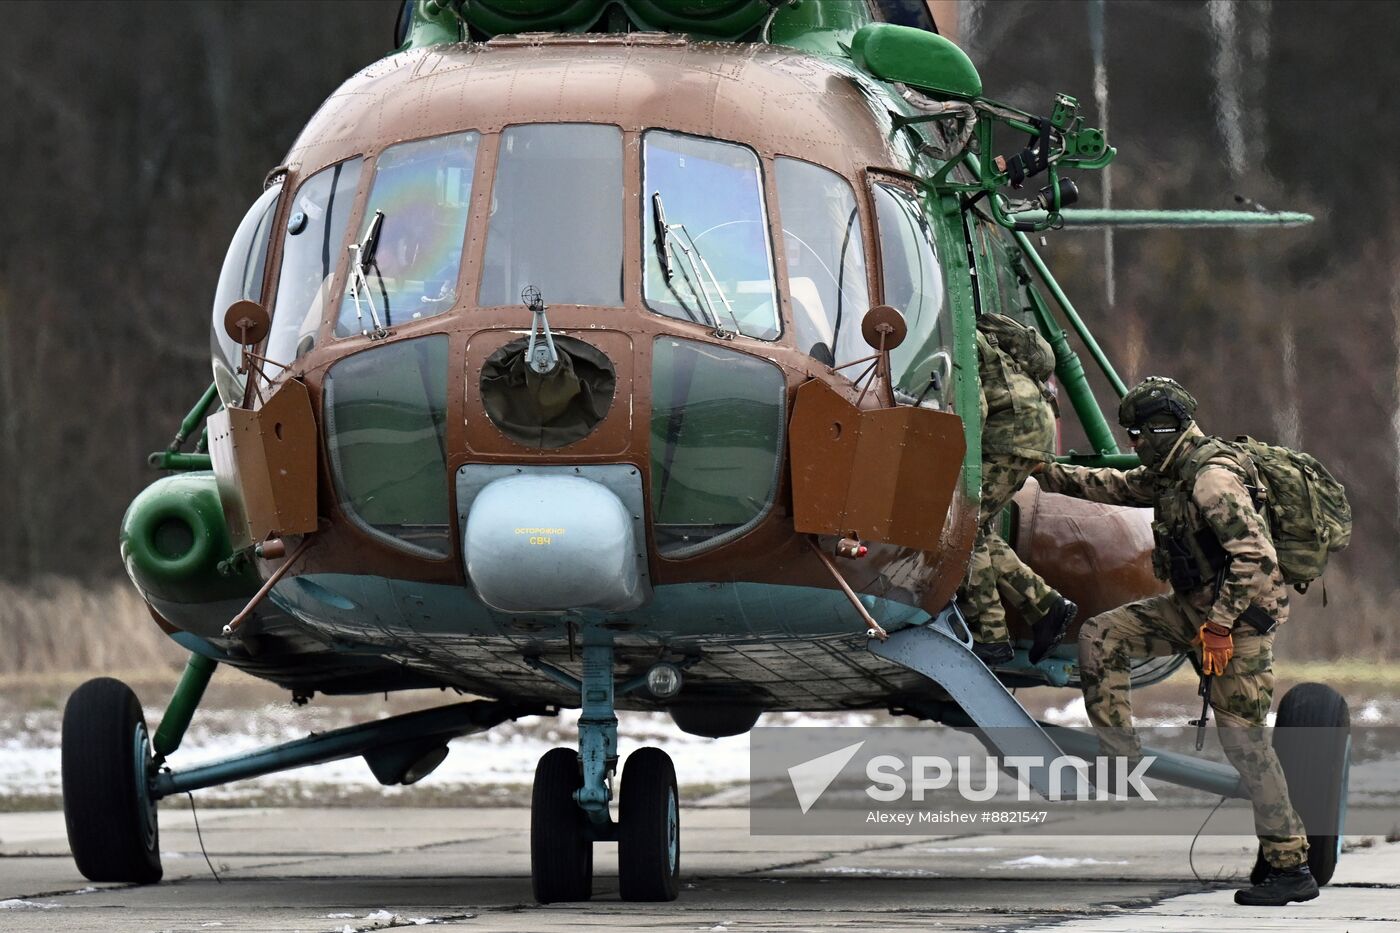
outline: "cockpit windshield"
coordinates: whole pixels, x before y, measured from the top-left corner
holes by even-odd
[[[538,287],[546,304],[571,304],[616,307],[622,305],[623,233],[623,136],[616,126],[581,124],[539,124],[508,127],[501,137],[479,299],[482,307],[516,305],[525,286]]]
[[[378,211],[382,216],[374,250],[363,259],[363,288],[345,290],[335,331],[337,337],[360,333],[377,323],[387,327],[442,313],[454,305],[469,210],[479,134],[468,132],[399,144],[387,148],[376,161],[373,185],[363,217],[367,227]],[[364,236],[365,230],[356,231],[357,242]]]
[[[870,350],[861,333],[861,319],[870,306],[866,277],[865,252],[856,199],[849,183],[835,172],[792,158],[777,158],[775,166],[796,346],[828,366],[842,366],[869,355]]]
[[[649,131],[644,138],[644,211],[645,299],[648,306],[659,313],[766,340],[777,339],[780,329],[759,161],[753,151],[740,145],[661,131]]]
[[[314,344],[331,284],[344,259],[348,220],[358,185],[362,160],[357,157],[319,171],[301,185],[290,208],[272,325],[266,356],[276,364],[286,364],[308,351]]]
[[[226,405],[237,405],[243,396],[244,380],[237,372],[243,351],[226,332],[223,323],[225,314],[231,304],[242,299],[261,302],[264,272],[270,241],[271,228],[282,186],[279,182],[265,190],[248,211],[231,240],[220,275],[213,304],[211,339],[214,378],[221,398]]]

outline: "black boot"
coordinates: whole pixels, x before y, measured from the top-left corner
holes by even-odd
[[[1033,644],[1029,652],[1029,659],[1032,664],[1038,663],[1062,640],[1069,626],[1076,616],[1078,608],[1077,604],[1061,596],[1053,608],[1040,620],[1032,626]]]
[[[972,646],[973,653],[989,667],[994,667],[1009,662],[1014,656],[1014,650],[1010,642],[983,643],[975,641]]]
[[[1280,869],[1271,867],[1262,882],[1236,892],[1235,901],[1239,905],[1258,906],[1282,906],[1294,901],[1302,902],[1318,897],[1319,888],[1307,865],[1303,864],[1293,869]]]

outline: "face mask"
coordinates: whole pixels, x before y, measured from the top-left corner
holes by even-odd
[[[1135,450],[1143,466],[1152,471],[1157,471],[1181,436],[1184,426],[1174,423],[1166,424],[1160,423],[1154,424],[1150,423],[1140,427],[1141,433],[1136,436]]]

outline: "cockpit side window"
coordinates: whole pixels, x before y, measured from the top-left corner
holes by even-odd
[[[499,162],[491,198],[491,211],[479,299],[483,308],[519,304],[522,290],[531,284],[539,289],[546,304],[571,304],[610,307],[622,306],[623,246],[623,206],[622,131],[614,126],[582,124],[540,124],[509,127],[501,134]]]
[[[933,233],[914,192],[895,184],[879,182],[872,186],[878,228],[885,303],[902,312],[910,331],[903,343],[891,353],[891,368],[897,388],[902,394],[942,405],[952,390],[951,331],[943,273],[935,251]]]
[[[367,253],[361,262],[365,277],[345,288],[335,329],[338,338],[444,313],[456,303],[458,280],[469,214],[479,138],[479,134],[473,131],[397,144],[387,148],[376,158],[373,182],[356,242],[364,241]]]
[[[335,275],[345,261],[348,222],[359,181],[362,159],[357,157],[321,170],[302,183],[290,208],[271,330],[266,355],[273,363],[286,364],[308,351],[314,344]]]
[[[215,382],[222,400],[226,406],[241,404],[245,379],[236,373],[242,350],[226,333],[223,322],[225,313],[230,305],[239,300],[261,301],[263,296],[263,281],[270,240],[271,229],[282,187],[280,183],[265,190],[250,208],[237,228],[226,254],[216,289],[212,313],[211,347]]]
[[[775,340],[781,332],[760,165],[755,152],[741,145],[662,131],[648,131],[644,137],[643,193],[644,209],[643,248],[645,259],[644,299],[650,309],[662,314],[765,340]]]
[[[798,348],[828,366],[845,364],[869,355],[871,351],[861,335],[861,319],[870,306],[862,231],[855,195],[849,183],[837,173],[796,159],[777,158],[775,168],[788,277],[788,291],[792,302],[794,339]]]

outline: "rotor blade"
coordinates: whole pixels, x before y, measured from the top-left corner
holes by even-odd
[[[1289,227],[1306,225],[1314,221],[1313,215],[1297,212],[1274,212],[1215,210],[1168,210],[1085,209],[1061,211],[1065,228],[1129,228],[1240,227]],[[1036,222],[1044,221],[1047,215],[1043,210],[1015,213],[1015,219]]]

